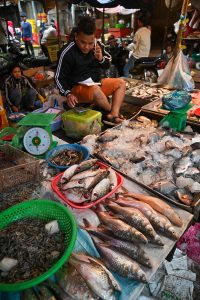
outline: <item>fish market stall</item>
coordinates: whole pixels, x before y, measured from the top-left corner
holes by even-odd
[[[192,98],[191,105],[192,103],[192,107],[188,110],[187,114],[187,118],[188,122],[193,124],[194,123],[198,125],[200,124],[200,91],[198,90],[196,90],[191,93]],[[162,98],[158,99],[157,99],[150,103],[144,105],[142,108],[143,111],[153,113],[158,113],[163,116],[169,113],[169,110],[165,109],[162,108]]]
[[[190,127],[186,128],[186,132],[176,133],[170,130],[158,127],[157,128],[159,119],[155,119],[151,120],[144,116],[139,114],[132,119],[127,121],[120,125],[106,131],[98,136],[88,136],[83,139],[83,145],[87,146],[93,154],[111,165],[118,171],[146,187],[151,191],[171,202],[179,206],[192,212],[199,209],[199,196],[200,178],[199,163],[200,159],[199,155],[200,135]]]
[[[155,84],[151,84],[150,86],[147,82],[144,82],[139,80],[124,78],[126,82],[126,88],[125,101],[139,106],[148,105],[150,102],[161,99],[163,95],[169,92],[170,91],[166,88],[159,87]]]
[[[77,299],[85,299],[86,295],[90,294],[90,299],[98,299],[102,294],[102,286],[110,293],[105,299],[134,300],[139,296],[145,285],[150,279],[188,226],[193,218],[191,213],[171,204],[163,203],[157,198],[158,207],[154,207],[154,200],[148,197],[150,193],[147,189],[120,174],[109,166],[94,159],[79,162],[71,166],[65,171],[60,172],[57,168],[53,168],[45,161],[40,161],[41,181],[38,186],[34,186],[32,193],[30,185],[27,197],[49,199],[68,207],[76,219],[79,226],[76,244],[70,260],[70,268],[66,265],[55,274],[61,288],[70,295],[76,293]],[[102,285],[101,277],[97,275],[100,270],[107,276],[112,279],[113,286],[107,285],[107,280]],[[0,197],[5,202],[9,192],[2,193]],[[134,211],[135,217],[130,219],[130,214],[127,215],[127,206],[129,211]],[[98,265],[94,258],[102,258],[102,263]],[[55,138],[59,145],[67,143],[59,139]],[[118,256],[121,261],[118,265],[113,264]],[[89,259],[90,265],[87,270],[84,262]],[[22,190],[16,186],[16,196]],[[85,194],[84,189],[89,190],[89,197]],[[127,245],[131,250],[127,254]],[[146,218],[150,211],[151,218]],[[80,251],[86,253],[80,256]],[[63,294],[59,299],[65,299]],[[143,196],[143,200],[136,199]],[[74,208],[76,203],[79,208]],[[53,284],[48,282],[43,285]],[[111,255],[109,261],[107,255]],[[127,262],[131,269],[127,268]],[[129,219],[128,224],[124,222]],[[122,272],[122,265],[125,266]],[[2,210],[6,207],[2,205]]]

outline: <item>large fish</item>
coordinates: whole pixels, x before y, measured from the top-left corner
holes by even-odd
[[[115,290],[117,291],[121,291],[121,289],[118,283],[115,279],[114,277],[105,266],[96,259],[92,257],[82,254],[77,254],[73,253],[69,261],[76,269],[86,281],[87,284],[93,292],[97,295],[102,299],[107,300],[115,300],[116,298],[114,294]]]
[[[101,180],[94,188],[92,192],[91,201],[94,201],[106,195],[110,190],[110,182],[109,178],[105,178]]]
[[[139,245],[118,239],[114,238],[113,235],[112,231],[108,230],[102,226],[100,227],[87,226],[85,227],[81,227],[84,229],[94,236],[96,236],[105,242],[108,243],[118,250],[119,252],[123,252],[125,254],[129,257],[143,265],[151,268],[152,266],[150,259],[146,253]]]
[[[146,237],[139,231],[133,227],[132,227],[116,217],[114,217],[105,212],[97,212],[98,215],[101,221],[105,224],[111,229],[113,230],[113,233],[114,235],[123,239],[130,242],[130,241],[134,242],[143,243],[147,243],[148,241]]]
[[[56,276],[59,284],[64,291],[74,300],[81,300],[79,299],[86,300],[98,300],[99,298],[88,286],[86,282],[83,278],[76,270],[74,266],[70,265],[68,265],[63,268],[56,273]]]
[[[174,210],[174,209],[165,202],[162,200],[156,197],[146,195],[142,194],[134,193],[126,193],[128,194],[124,194],[124,196],[127,196],[144,202],[148,204],[154,209],[164,215],[175,225],[179,227],[180,227],[184,224],[183,223],[179,216]]]
[[[66,169],[61,178],[60,182],[63,184],[69,181],[75,173],[76,170],[78,166],[77,164],[76,164],[72,166],[67,169]]]
[[[95,165],[97,161],[97,159],[89,159],[91,160],[87,160],[80,163],[77,168],[75,172],[75,174],[81,172],[85,171],[85,170],[89,169]]]
[[[90,169],[85,171],[84,171],[77,174],[72,177],[71,180],[77,180],[84,179],[89,177],[93,177],[100,173],[104,171],[103,169],[91,170]]]
[[[129,207],[130,208],[125,207],[121,207],[121,206],[111,201],[109,201],[107,205],[113,211],[122,218],[125,222],[132,226],[133,226],[147,236],[150,237],[152,242],[154,242],[159,245],[162,246],[164,245],[161,239],[156,233],[152,226],[148,220],[138,209]]]
[[[121,197],[117,199],[116,202],[123,206],[132,207],[138,208],[149,220],[155,229],[163,233],[168,237],[173,237],[171,238],[177,239],[176,229],[175,231],[175,229],[167,218],[164,218],[164,216],[158,213],[149,205],[143,202],[139,201],[129,198],[121,198]],[[168,222],[165,221],[167,220]]]
[[[95,241],[95,245],[100,254],[103,258],[103,260],[107,268],[123,277],[131,278],[145,283],[147,282],[146,277],[144,271],[140,268],[138,264],[127,256],[126,255],[119,252],[114,249],[108,244],[102,242],[98,239],[94,237],[93,238],[94,243]]]
[[[162,223],[159,217],[155,211],[153,210],[151,206],[146,203],[136,200],[132,198],[126,198],[120,197],[114,201],[116,201],[116,202],[122,206],[128,207],[132,207],[137,209],[141,211],[155,228],[158,229],[162,229],[163,224]]]

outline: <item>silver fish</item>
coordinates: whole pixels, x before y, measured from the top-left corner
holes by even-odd
[[[193,165],[193,163],[190,158],[191,157],[184,157],[180,159],[177,164],[174,165],[176,165],[175,168],[175,172],[178,176],[178,174],[183,174],[189,167]]]
[[[168,195],[174,192],[177,188],[177,187],[173,182],[165,180],[160,180],[162,181],[157,182],[150,186],[152,187],[152,188],[161,193],[165,195]]]
[[[70,179],[73,180],[78,180],[83,179],[89,177],[93,177],[102,172],[103,172],[103,169],[98,169],[96,170],[87,170],[79,173],[75,175]]]
[[[104,212],[97,212],[97,214],[102,222],[108,226],[109,228],[113,230],[113,233],[114,235],[123,239],[130,242],[130,241],[134,242],[143,243],[147,243],[148,241],[146,237],[139,231],[133,227],[132,227],[121,220],[115,217],[109,215],[108,213]]]
[[[59,286],[61,286],[64,291],[74,300],[81,300],[79,299],[86,300],[96,300],[100,299],[88,286],[86,282],[83,278],[76,270],[74,266],[70,265],[66,266],[68,267],[63,268],[56,273],[56,276],[58,280]]]
[[[108,206],[111,210],[118,214],[121,218],[122,216],[123,221],[134,227],[145,235],[151,238],[151,241],[157,243],[157,244],[162,246],[164,245],[161,239],[156,233],[154,229],[148,220],[138,209],[129,207],[122,207],[119,205],[113,202],[109,201]]]
[[[110,131],[106,131],[105,133],[99,136],[97,140],[100,142],[108,142],[112,141],[118,137],[117,134],[112,134],[114,133]]]
[[[89,256],[82,254],[73,253],[70,258],[69,262],[72,264],[85,280],[87,284],[93,292],[97,295],[102,299],[107,300],[116,300],[114,293],[115,290],[121,291],[121,289],[118,283],[115,279],[113,275],[109,272],[105,266],[97,260]]]
[[[100,240],[93,237],[94,242],[96,247],[100,254],[103,258],[103,260],[107,268],[120,275],[120,276],[135,279],[145,283],[147,282],[146,277],[144,271],[140,268],[138,264],[127,256],[119,252],[114,249],[108,244],[103,243],[98,241]]]
[[[152,266],[150,259],[143,249],[138,245],[129,242],[114,238],[112,232],[112,231],[106,229],[102,226],[97,228],[97,227],[90,226],[84,227],[84,226],[82,227],[92,235],[90,236],[95,236],[99,238],[105,242],[108,243],[118,250],[119,252],[123,252],[125,254],[129,257],[143,265],[148,267],[151,268]]]
[[[164,233],[165,235],[169,237],[177,240],[178,238],[178,236],[175,229],[169,220],[163,215],[157,212],[156,212],[161,220],[163,224],[162,231],[160,228],[159,231]]]
[[[65,170],[65,171],[62,176],[60,181],[62,184],[70,180],[75,173],[76,170],[78,166],[77,164],[76,164],[72,166]]]
[[[75,174],[80,173],[78,172],[82,172],[88,169],[89,169],[95,165],[97,161],[97,159],[89,159],[91,160],[87,160],[80,163],[77,168]]]
[[[112,189],[117,186],[117,177],[115,171],[111,168],[107,169],[109,170],[109,174],[108,177],[110,180],[111,189]]]
[[[84,180],[74,180],[72,181],[71,181],[63,185],[61,189],[64,191],[69,189],[78,188],[83,188],[85,187],[85,183]]]
[[[163,224],[162,223],[159,217],[155,211],[153,210],[151,206],[146,203],[130,198],[123,198],[121,197],[117,199],[116,202],[122,206],[128,207],[132,207],[136,208],[141,211],[155,228],[160,229],[162,229]]]
[[[105,178],[99,182],[94,188],[92,192],[91,201],[94,201],[106,195],[110,190],[110,180],[107,178]]]

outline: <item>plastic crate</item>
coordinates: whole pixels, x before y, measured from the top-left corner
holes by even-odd
[[[28,154],[18,149],[6,144],[7,145],[0,145],[0,192],[14,186],[24,183],[28,181],[35,181],[39,180],[40,175],[39,170],[39,160]],[[8,162],[6,166],[6,161]]]

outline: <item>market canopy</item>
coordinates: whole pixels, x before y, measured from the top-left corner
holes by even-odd
[[[108,8],[115,7],[119,5],[120,5],[126,8],[131,9],[135,8],[138,9],[151,9],[152,3],[153,5],[154,0],[85,0],[84,2],[86,2],[91,6],[97,8]],[[82,2],[81,0],[71,0],[70,2],[74,4],[78,4],[78,3]]]
[[[103,12],[103,9],[106,14],[114,14],[118,13],[124,15],[126,15],[134,13],[140,9],[127,9],[120,5],[116,6],[118,7],[108,8],[98,8],[96,9],[102,12]]]

